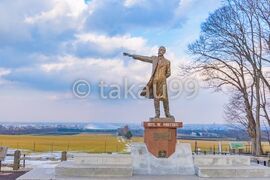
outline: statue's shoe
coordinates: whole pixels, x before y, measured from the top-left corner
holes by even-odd
[[[166,117],[171,119],[175,119],[175,117],[174,116],[169,114],[170,115],[166,115]]]

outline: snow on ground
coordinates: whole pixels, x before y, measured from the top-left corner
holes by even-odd
[[[50,153],[52,152],[40,153],[30,153],[29,151],[26,153],[22,149],[22,156],[20,157],[23,157],[23,154],[26,154],[26,156],[27,160],[25,162],[26,168],[52,168],[56,166],[56,165],[60,163],[61,153],[62,152],[56,152]],[[13,164],[14,158],[13,156],[8,156],[4,159],[6,160],[1,163],[5,164]],[[8,154],[14,154],[15,149],[9,149],[8,152]],[[23,163],[23,161],[21,161],[21,166]],[[69,157],[72,157],[72,155],[69,155]]]
[[[131,144],[129,143],[128,142],[125,146],[125,150],[123,151],[127,152],[131,152]]]
[[[131,146],[130,142],[121,136],[122,137],[118,136],[117,139],[118,142],[126,144],[125,145],[124,152],[131,152]]]

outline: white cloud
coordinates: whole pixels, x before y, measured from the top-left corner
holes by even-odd
[[[138,4],[142,4],[146,1],[144,0],[125,0],[124,3],[124,4],[126,7],[130,7]]]
[[[7,80],[5,80],[5,76],[9,75],[12,71],[10,70],[12,69],[0,68],[0,87],[3,88],[3,86],[10,85],[13,83]]]
[[[96,82],[100,80],[104,80],[108,83],[122,83],[124,78],[128,78],[132,82],[145,82],[146,80],[145,76],[151,72],[151,67],[146,64],[131,60],[125,67],[124,59],[113,58],[115,59],[103,59],[85,58],[81,59],[73,56],[65,56],[63,57],[58,57],[58,62],[54,63],[44,64],[41,65],[41,70],[46,73],[51,75],[58,74],[62,74],[62,78],[68,82],[72,82],[78,78],[82,78]]]
[[[92,45],[97,46],[97,50],[105,51],[109,52],[114,51],[117,49],[125,49],[133,51],[137,50],[141,50],[145,48],[146,46],[146,41],[144,38],[140,37],[132,37],[129,35],[115,36],[111,36],[99,35],[91,33],[87,33],[83,34],[78,34],[74,36],[78,39],[75,42],[74,40],[75,45],[82,42],[85,43],[94,44]]]
[[[56,18],[58,18],[66,14],[63,13],[67,12],[68,8],[67,4],[63,3],[56,3],[54,7],[51,10],[39,13],[39,14],[33,16],[29,16],[25,18],[25,22],[31,24],[39,23],[45,21],[45,22],[48,21],[56,20]]]
[[[102,80],[108,83],[117,83],[121,84],[125,78],[128,79],[128,82],[137,84],[138,83],[145,83],[149,80],[152,69],[151,64],[146,63],[132,59],[127,57],[101,58],[80,58],[75,56],[67,55],[65,56],[47,57],[51,59],[55,59],[55,62],[41,64],[39,68],[43,72],[42,76],[46,76],[53,77],[53,81],[59,82],[59,81],[71,84],[76,80],[81,79],[89,80],[92,83],[96,83]],[[169,48],[165,57],[171,61],[172,78],[178,75],[179,68],[179,64],[184,61],[171,52]],[[140,52],[140,54],[152,56],[157,54],[158,47],[148,48],[150,51],[147,52],[147,55],[145,51]]]
[[[82,1],[72,0],[51,0],[51,1],[53,4],[52,8],[46,11],[43,11],[33,16],[29,16],[25,18],[25,22],[28,23],[32,24],[41,22],[42,21],[54,21],[58,18],[60,18],[64,16],[72,18],[77,18],[81,16],[87,9],[87,5]]]
[[[61,33],[66,31],[67,30],[72,29],[76,31],[77,31],[83,28],[83,25],[85,20],[85,16],[84,16],[87,11],[88,7],[82,0],[81,1],[73,0],[49,0],[49,1],[52,5],[50,9],[42,11],[34,15],[30,15],[25,17],[24,21],[26,24],[38,27],[40,32],[43,33]]]
[[[179,5],[178,7],[175,11],[176,16],[185,16],[190,10],[194,5],[195,3],[199,1],[200,0],[181,0],[179,1]]]
[[[0,68],[0,77],[7,75],[11,73],[11,70],[10,69]]]

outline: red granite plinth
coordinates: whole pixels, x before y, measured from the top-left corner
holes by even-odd
[[[183,127],[183,123],[181,122],[158,121],[157,121],[153,121],[149,122],[144,122],[144,129],[145,127],[144,134],[144,141],[148,149],[148,151],[156,157],[161,158],[167,158],[175,152],[176,145],[177,141],[177,128],[179,128]]]

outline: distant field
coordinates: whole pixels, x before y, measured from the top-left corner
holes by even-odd
[[[112,152],[125,152],[127,142],[122,141],[121,139],[115,136],[103,134],[99,135],[89,134],[79,134],[81,135],[51,136],[46,136],[24,135],[0,135],[0,146],[8,146],[9,148],[30,150],[34,152],[67,151],[76,151],[93,153]],[[197,140],[197,147],[202,151],[218,151],[218,141],[211,141]],[[222,150],[225,152],[229,151],[229,141],[222,141]],[[178,140],[181,142],[190,143],[194,152],[195,149],[195,140]],[[270,152],[270,147],[268,143],[264,141],[263,146],[264,152]],[[143,137],[134,137],[131,142],[143,142]],[[243,152],[250,152],[250,147],[248,142],[244,142],[246,146]]]
[[[94,153],[109,152],[123,152],[125,147],[125,143],[120,141],[116,136],[108,135],[103,135],[82,134],[80,135],[54,136],[45,136],[23,135],[0,135],[0,146],[7,146],[10,148],[19,149],[23,149],[32,151],[37,152],[60,151],[78,151]]]
[[[211,151],[215,150],[217,153],[218,149],[219,143],[218,141],[213,141],[197,140],[197,147],[199,149],[202,151]],[[224,152],[228,152],[229,150],[229,145],[230,141],[221,141],[222,147],[222,151]],[[195,142],[196,140],[178,140],[178,142],[186,143],[190,143],[193,151],[195,150]],[[266,154],[266,152],[270,152],[270,146],[268,142],[263,142],[262,144],[263,150]],[[244,152],[250,152],[250,147],[249,142],[244,142],[245,146]],[[134,139],[133,137],[133,142],[143,142],[143,138],[141,137],[135,137]]]

